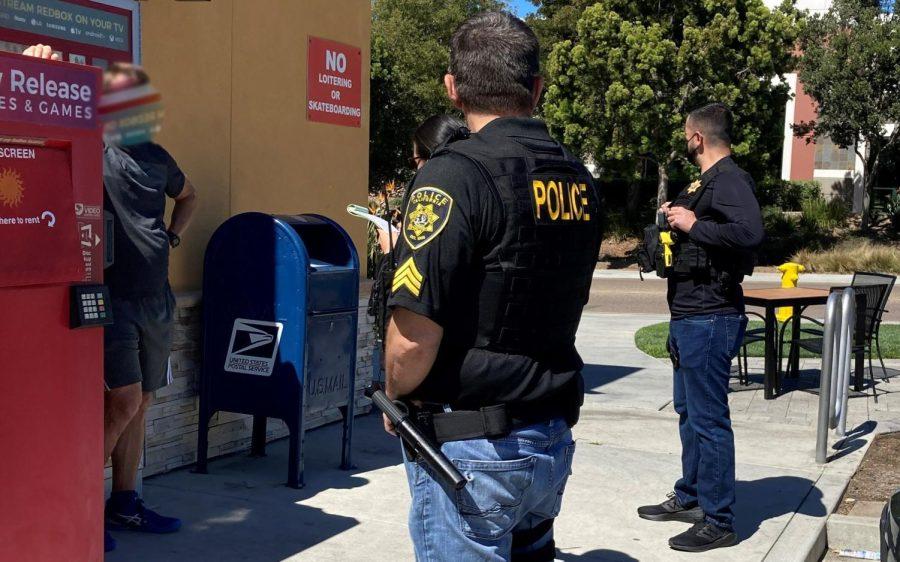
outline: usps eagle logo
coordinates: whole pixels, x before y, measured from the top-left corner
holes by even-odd
[[[238,318],[234,322],[224,370],[229,372],[263,376],[268,376],[272,375],[284,325],[279,322],[275,322]]]
[[[24,193],[24,186],[20,174],[14,170],[5,167],[0,173],[0,203],[8,207],[16,207],[22,202]]]
[[[415,250],[424,246],[439,235],[446,225],[449,219],[453,204],[453,199],[441,189],[434,187],[423,187],[415,190],[410,196],[405,221],[404,236],[411,249]]]

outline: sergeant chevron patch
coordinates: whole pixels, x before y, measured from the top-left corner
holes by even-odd
[[[416,297],[419,297],[421,289],[423,278],[422,274],[418,270],[413,258],[411,256],[407,261],[402,264],[396,271],[393,278],[392,293],[396,293],[401,288],[405,288]]]

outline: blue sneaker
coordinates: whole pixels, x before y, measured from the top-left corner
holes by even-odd
[[[116,549],[117,543],[115,539],[110,535],[108,531],[104,530],[104,552],[110,552]]]
[[[133,490],[124,492],[114,492],[106,504],[106,519],[108,528],[115,530],[130,530],[151,533],[170,533],[178,531],[181,527],[181,519],[163,516],[146,507],[142,499]]]

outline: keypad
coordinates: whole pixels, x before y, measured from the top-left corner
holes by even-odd
[[[73,286],[73,296],[72,327],[79,327],[95,325],[105,325],[112,322],[111,313],[107,306],[108,298],[105,286],[95,285]]]
[[[102,292],[90,292],[81,294],[81,306],[85,319],[106,319],[107,315],[106,313],[105,302]]]

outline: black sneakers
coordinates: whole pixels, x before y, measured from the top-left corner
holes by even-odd
[[[717,548],[732,546],[736,543],[737,538],[734,532],[726,530],[704,521],[695,524],[688,530],[669,539],[669,545],[672,549],[689,552],[701,552]]]
[[[667,500],[657,505],[643,506],[638,508],[638,513],[641,518],[653,521],[676,521],[690,523],[696,523],[704,520],[704,514],[700,507],[696,506],[689,508],[682,506],[673,492],[670,492],[667,496]]]
[[[643,506],[638,508],[638,513],[641,518],[653,521],[674,521],[694,523],[690,529],[668,540],[669,545],[672,549],[689,552],[701,552],[717,548],[732,546],[737,542],[737,535],[732,531],[728,531],[705,521],[705,516],[701,508],[697,505],[688,509],[680,504],[674,492],[670,492],[667,496],[667,500],[657,505]]]

